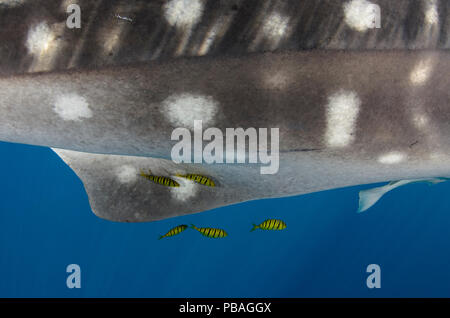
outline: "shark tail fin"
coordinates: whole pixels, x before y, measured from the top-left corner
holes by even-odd
[[[252,232],[259,228],[259,226],[255,224],[251,224],[253,225],[253,228],[249,231]]]

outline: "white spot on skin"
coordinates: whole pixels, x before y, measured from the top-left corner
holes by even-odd
[[[65,94],[67,95],[62,95],[56,98],[53,109],[62,119],[67,120],[76,121],[80,121],[84,118],[88,118],[92,117],[92,113],[87,102],[85,98],[76,94]]]
[[[413,85],[418,86],[425,84],[425,83],[429,78],[433,70],[434,66],[434,60],[430,58],[421,60],[416,66],[415,66],[410,75],[410,80]]]
[[[406,158],[406,155],[403,153],[395,151],[388,153],[383,155],[378,158],[378,162],[380,163],[389,165],[396,164],[403,162]]]
[[[67,43],[62,36],[66,29],[66,22],[56,23],[49,25],[45,22],[42,22],[31,27],[28,32],[25,44],[29,54],[33,57],[33,61],[29,67],[28,72],[39,72],[52,70],[55,62],[56,58]]]
[[[439,16],[438,12],[437,1],[435,0],[425,0],[425,22],[429,25],[437,25],[439,22]]]
[[[292,26],[291,24],[290,17],[282,14],[277,10],[271,11],[268,5],[270,3],[267,2],[263,11],[267,11],[268,13],[259,15],[258,20],[260,20],[260,27],[257,28],[257,32],[252,42],[249,47],[249,51],[257,51],[264,47],[265,48],[270,50],[274,50],[278,48],[283,39],[287,38],[292,30]]]
[[[163,101],[161,110],[165,117],[175,126],[193,129],[194,125],[194,120],[202,120],[203,125],[209,125],[213,123],[213,120],[218,110],[218,104],[211,96],[196,95],[184,93],[169,96],[168,98]]]
[[[273,40],[277,41],[284,37],[286,33],[288,27],[288,23],[289,19],[286,17],[276,12],[270,15],[264,20],[264,24],[263,25],[262,30],[266,37]]]
[[[416,127],[417,128],[422,129],[428,126],[429,120],[429,118],[424,114],[414,114],[413,118],[413,122]]]
[[[286,87],[289,83],[289,77],[283,71],[279,71],[274,73],[265,74],[264,79],[264,86],[270,89],[282,89]]]
[[[369,28],[373,28],[374,24],[375,15],[376,13],[374,9],[375,5],[369,1],[365,0],[352,0],[345,3],[343,7],[344,9],[345,21],[347,25],[356,30],[360,32],[366,32]]]
[[[170,25],[179,27],[183,28],[187,27],[191,27],[197,23],[202,15],[203,11],[203,1],[199,0],[169,0],[164,6],[164,14],[166,19]]]
[[[30,54],[38,56],[46,52],[51,44],[51,43],[55,38],[48,25],[44,21],[29,30],[26,43],[26,46]]]
[[[361,103],[360,99],[355,92],[349,91],[341,91],[328,97],[327,114],[327,123],[326,138],[327,144],[331,147],[344,147],[349,145],[354,139],[354,130]]]
[[[125,165],[118,167],[116,170],[116,174],[118,181],[125,184],[128,183],[135,182],[137,179],[137,169],[130,165]]]
[[[164,6],[164,14],[166,19],[170,25],[177,28],[177,31],[181,33],[181,38],[177,48],[175,51],[174,55],[177,56],[183,55],[189,43],[189,41],[194,27],[199,21],[202,15],[204,3],[203,0],[169,0]]]
[[[182,178],[176,177],[171,177],[176,180],[180,185],[179,187],[171,187],[171,193],[173,198],[179,201],[185,201],[190,198],[195,196],[195,195],[197,191],[197,184],[193,181]]]

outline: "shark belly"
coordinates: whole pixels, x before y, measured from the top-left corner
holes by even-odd
[[[3,78],[0,84],[9,87],[0,94],[0,107],[8,110],[1,119],[1,139],[53,147],[83,180],[95,214],[111,220],[135,222],[156,220],[250,200],[294,195],[354,185],[394,180],[450,176],[448,110],[449,97],[445,77],[450,64],[447,52],[317,52],[265,54],[239,58],[207,58],[146,64],[134,67],[121,67],[99,70],[26,75]],[[173,131],[180,126],[192,131],[195,120],[201,120],[204,128],[216,128],[224,132],[228,128],[279,128],[279,169],[275,174],[261,175],[260,164],[176,164],[171,159],[171,150],[177,142],[170,139]],[[147,169],[158,175],[170,176],[191,173],[208,176],[217,181],[218,187],[205,187],[188,180],[179,180],[181,187],[171,189],[139,178],[139,171]]]

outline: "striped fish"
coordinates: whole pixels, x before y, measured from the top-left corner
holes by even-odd
[[[274,219],[269,219],[267,220],[266,220],[259,225],[257,225],[253,224],[253,228],[252,228],[251,232],[257,229],[266,230],[282,230],[286,228],[286,224],[283,221]]]
[[[167,177],[162,176],[158,176],[152,175],[150,170],[148,170],[148,173],[145,173],[142,169],[139,175],[158,184],[170,187],[178,187],[180,186],[179,183],[172,179]]]
[[[191,227],[201,233],[203,236],[211,238],[222,238],[227,236],[228,235],[225,231],[221,229],[207,228],[198,228],[194,225],[191,225]]]
[[[203,185],[211,187],[215,187],[215,185],[214,181],[210,178],[202,175],[196,174],[187,174],[181,175],[183,174],[178,174],[175,176],[180,177],[196,182]]]
[[[178,226],[177,226],[168,231],[165,235],[160,236],[159,239],[165,238],[167,237],[171,237],[179,234],[188,228],[188,226],[186,225],[180,225]]]

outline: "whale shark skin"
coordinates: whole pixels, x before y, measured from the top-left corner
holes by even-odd
[[[197,12],[184,0],[158,0],[154,1],[140,0],[76,0],[81,9],[81,29],[70,29],[66,27],[68,1],[36,0],[0,0],[0,58],[0,74],[12,75],[27,72],[65,70],[73,68],[95,69],[100,67],[196,56],[238,56],[269,51],[338,50],[444,50],[450,48],[450,3],[445,0],[356,0],[365,3],[373,3],[379,5],[381,13],[381,28],[370,29],[360,32],[347,23],[345,7],[351,0],[252,0],[214,1],[192,0],[191,3],[198,3]],[[197,15],[197,19],[189,23],[171,24],[171,2],[174,8],[187,9],[179,17],[179,22],[190,21],[183,17]],[[39,49],[44,42],[49,42],[45,52]],[[133,19],[129,21],[118,17]]]
[[[67,59],[67,51],[70,47],[68,31],[64,29],[54,49],[45,54],[19,50],[13,62],[23,68],[13,72],[8,66],[1,67],[0,90],[0,140],[52,147],[83,181],[94,214],[113,221],[130,222],[152,221],[206,210],[249,200],[295,195],[354,185],[405,179],[449,177],[449,94],[448,89],[449,57],[446,51],[445,22],[427,24],[421,15],[415,16],[411,1],[379,2],[387,17],[400,13],[398,26],[362,33],[345,26],[342,15],[342,2],[317,0],[316,5],[327,8],[330,15],[337,9],[334,24],[339,30],[330,42],[323,42],[325,34],[333,28],[322,27],[323,33],[310,35],[301,28],[292,31],[287,39],[276,44],[267,38],[256,45],[241,46],[241,42],[200,52],[193,39],[182,51],[169,34],[154,42],[156,55],[127,55],[122,52],[139,52],[139,39],[119,36],[118,47],[90,52],[90,45],[75,45],[72,59]],[[187,119],[203,120],[205,128],[280,128],[280,158],[278,174],[260,175],[260,164],[175,164],[169,157],[175,142],[169,138],[176,127],[192,124]],[[115,26],[128,32],[148,23],[137,18],[136,13],[142,10],[142,1],[114,6],[99,2],[98,6],[110,13],[103,25]],[[212,189],[178,177],[179,188],[173,189],[152,183],[138,176],[140,169],[150,169],[155,175],[171,175],[193,173],[209,176],[218,183]],[[26,42],[35,29],[46,30],[40,23],[45,22],[54,33],[58,23],[50,8],[28,16],[24,28],[18,28],[19,35],[9,43],[18,46],[14,41]],[[84,38],[89,39],[89,32],[98,32],[97,42],[109,43],[110,32],[101,33],[102,23],[93,23]],[[116,20],[110,15],[117,11],[128,12],[135,24]],[[25,1],[22,6],[5,8],[7,21],[31,3]],[[306,5],[297,9],[305,14],[318,8]],[[292,49],[288,52],[260,53],[268,49]],[[184,25],[173,38],[183,42]],[[264,14],[272,12],[263,5],[254,10]],[[198,35],[207,32],[200,27],[208,24],[202,20],[198,24]],[[326,17],[312,22],[319,29]],[[220,18],[230,10],[220,7]],[[379,48],[414,49],[410,50],[378,50]],[[94,2],[85,1],[87,5],[95,7]],[[316,47],[327,49],[302,51]],[[197,34],[194,30],[190,35],[194,40]],[[11,54],[3,54],[6,59],[12,59]],[[405,32],[403,38],[394,32]],[[447,4],[439,2],[440,9]]]
[[[63,149],[54,149],[83,180],[94,211],[99,216],[118,221],[148,221],[205,210],[220,206],[254,199],[294,195],[353,185],[393,180],[448,176],[449,168],[448,152],[449,148],[448,103],[450,96],[446,80],[450,65],[448,52],[301,52],[254,55],[243,58],[204,58],[86,71],[23,75],[1,79],[0,108],[6,115],[0,119],[0,139]],[[204,97],[205,109],[200,108],[193,118],[202,120],[214,99],[214,116],[206,116],[205,127],[217,127],[224,131],[229,127],[277,127],[280,132],[280,154],[279,171],[272,175],[260,175],[260,164],[188,164],[178,165],[171,161],[171,150],[177,141],[170,140],[171,133],[193,109],[180,108],[182,113],[167,111],[167,105],[181,103],[189,95]],[[155,175],[175,175],[179,173],[196,173],[208,176],[218,181],[219,186],[212,188],[185,181],[180,188],[173,189],[149,182],[136,176],[141,169],[150,169]],[[90,110],[89,117],[65,118],[55,106],[61,96],[79,96]],[[429,77],[418,85],[414,73],[426,60],[438,71],[429,71]],[[68,99],[69,109],[81,102]],[[337,119],[332,116],[337,109]]]
[[[425,148],[436,142],[443,152],[448,148],[447,102],[450,95],[447,89],[447,80],[450,69],[448,52],[345,52],[316,51],[289,53],[268,53],[236,58],[202,58],[82,71],[28,74],[0,78],[0,109],[3,115],[0,119],[0,136],[1,140],[96,153],[159,157],[169,159],[172,147],[177,143],[169,139],[176,127],[192,127],[194,120],[203,120],[203,128],[216,127],[224,131],[229,127],[280,128],[280,152],[290,152],[300,149],[327,149],[327,108],[334,97],[338,103],[352,103],[350,97],[357,99],[358,114],[354,114],[344,105],[336,105],[344,110],[336,125],[351,130],[354,135],[353,147],[329,147],[342,156],[358,155],[362,158],[386,151],[407,148],[409,152],[430,152]],[[421,72],[422,64],[426,65],[427,79],[418,86],[412,78],[415,72]],[[422,141],[426,132],[430,132],[432,128],[436,130],[428,143]],[[86,108],[69,115],[63,113],[78,108]],[[345,127],[351,120],[356,127]]]

